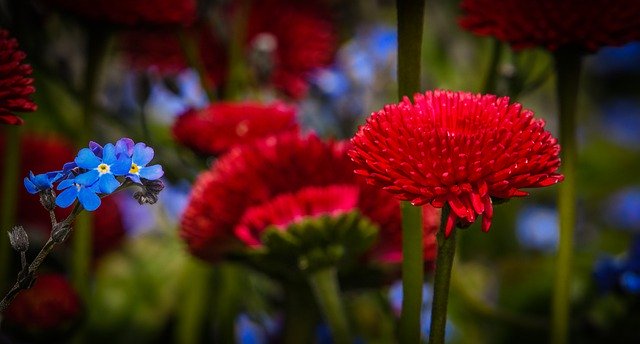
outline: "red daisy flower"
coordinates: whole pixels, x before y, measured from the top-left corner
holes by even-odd
[[[189,25],[193,23],[196,18],[196,14],[197,0],[158,0],[154,1],[142,0],[45,0],[48,2],[87,20],[104,22],[121,25]]]
[[[275,64],[271,80],[276,87],[282,90],[288,95],[295,98],[300,98],[307,92],[307,74],[315,69],[328,65],[333,59],[337,43],[334,25],[330,19],[331,14],[327,7],[315,2],[304,2],[292,0],[266,0],[252,2],[248,23],[247,36],[250,46],[261,45],[261,41],[270,41],[268,45],[274,47],[273,56]]]
[[[22,119],[14,114],[14,112],[29,112],[36,111],[37,107],[35,103],[29,99],[29,96],[35,92],[33,85],[33,80],[31,77],[32,69],[30,65],[23,63],[26,54],[18,49],[18,44],[16,39],[10,37],[8,31],[0,29],[0,123],[19,125],[23,123]]]
[[[71,144],[60,138],[52,136],[43,136],[35,134],[30,134],[22,136],[21,148],[20,179],[15,182],[22,186],[21,179],[31,171],[37,174],[61,169],[65,162],[73,161],[76,151]],[[118,246],[125,237],[125,232],[120,211],[112,197],[107,197],[102,200],[102,205],[94,212],[93,253],[96,258]],[[48,237],[51,229],[49,214],[41,205],[38,196],[30,194],[21,186],[18,191],[17,222],[24,226],[29,233],[39,233]],[[58,219],[64,219],[71,212],[71,208],[62,209],[58,207],[54,210]],[[4,152],[4,138],[0,133],[0,152]],[[4,174],[3,159],[0,159],[0,177]]]
[[[450,234],[456,223],[462,227],[472,224],[478,215],[483,215],[482,230],[488,232],[493,212],[492,198],[503,199],[527,195],[521,188],[549,186],[562,180],[563,176],[557,173],[560,163],[557,139],[544,129],[545,121],[532,118],[534,113],[517,103],[509,104],[509,98],[450,91],[431,91],[414,95],[414,104],[406,97],[398,104],[389,105],[371,116],[365,125],[360,127],[352,141],[354,148],[348,153],[359,167],[355,172],[366,177],[367,181],[395,194],[399,199],[411,201],[415,205],[430,204],[440,209],[446,204],[452,208],[446,226],[446,234]]]
[[[190,201],[182,218],[181,235],[196,256],[213,261],[219,259],[230,250],[242,246],[241,242],[255,246],[261,232],[267,224],[282,226],[303,216],[338,213],[350,210],[358,210],[380,226],[379,243],[372,251],[375,257],[384,260],[387,252],[400,251],[400,245],[390,248],[385,246],[401,242],[397,239],[401,231],[399,202],[385,192],[365,184],[363,180],[353,174],[354,166],[347,155],[348,145],[343,142],[324,142],[314,135],[302,136],[297,133],[290,132],[234,148],[216,162],[210,171],[203,173],[194,185]],[[425,241],[425,257],[434,258],[433,231],[427,234],[432,237]],[[427,230],[433,230],[434,226],[426,226]]]
[[[17,328],[20,332],[32,335],[60,333],[70,329],[80,318],[82,311],[81,301],[77,293],[65,278],[58,274],[43,274],[38,276],[34,284],[30,289],[20,292],[5,312],[5,319],[10,328]]]
[[[245,144],[257,139],[283,132],[297,130],[296,111],[294,107],[281,103],[276,103],[268,105],[251,102],[224,102],[213,104],[199,111],[191,110],[180,116],[173,125],[173,133],[176,140],[188,147],[200,152],[211,155],[218,155],[239,144]]]
[[[604,46],[616,46],[640,39],[640,2],[633,0],[542,0],[534,1],[512,0],[497,1],[487,0],[464,0],[461,5],[464,14],[460,20],[461,27],[480,35],[493,36],[512,45],[514,49],[541,46],[551,51],[567,46],[576,47],[586,51],[593,52]]]

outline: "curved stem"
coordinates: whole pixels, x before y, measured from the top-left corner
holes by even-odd
[[[310,273],[308,276],[309,282],[319,306],[331,330],[335,344],[347,344],[351,342],[350,338],[348,321],[343,308],[337,278],[337,273],[335,267],[329,267]]]
[[[434,284],[434,289],[430,329],[429,344],[440,344],[444,343],[447,313],[449,290],[452,268],[455,254],[457,229],[454,228],[447,239],[445,234],[446,220],[449,215],[450,209],[446,204],[442,209],[440,229],[437,234],[437,240],[438,246]]]
[[[412,206],[406,202],[402,202],[403,252],[402,272],[403,280],[403,304],[398,333],[400,343],[419,343],[421,335],[420,326],[420,311],[422,303],[423,266],[422,215],[421,208]],[[398,35],[398,93],[400,101],[405,95],[409,96],[421,90],[420,80],[421,74],[421,56],[425,0],[400,0],[396,2]]]
[[[576,171],[577,151],[576,128],[577,124],[576,117],[576,109],[581,63],[581,57],[578,52],[570,49],[561,49],[554,54],[555,65],[557,77],[557,92],[559,107],[560,137],[562,169],[565,179],[559,186],[558,204],[560,227],[560,239],[557,260],[553,298],[552,335],[552,342],[556,344],[567,343],[568,337],[571,279],[571,267],[573,252],[573,241],[576,218]]]
[[[4,170],[1,190],[3,190],[0,208],[0,291],[4,290],[8,283],[8,276],[12,260],[11,257],[11,249],[7,232],[14,224],[16,215],[16,209],[18,194],[20,163],[20,127],[14,126],[6,126],[4,138],[5,139],[4,160]]]

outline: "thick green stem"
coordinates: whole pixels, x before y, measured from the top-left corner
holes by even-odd
[[[287,344],[309,343],[313,342],[314,327],[316,323],[317,315],[312,304],[313,296],[306,285],[285,285],[285,318],[282,343]]]
[[[496,39],[493,39],[490,58],[483,85],[482,93],[487,93],[494,94],[496,91],[497,76],[497,72],[500,60],[501,59],[502,45],[500,41]]]
[[[399,327],[399,338],[401,343],[419,343],[421,336],[421,318],[422,294],[424,279],[424,265],[422,213],[422,208],[413,206],[407,202],[401,202],[402,220],[402,228],[403,232],[402,237],[402,276],[403,290],[402,309]]]
[[[215,273],[216,273],[215,281],[217,289],[214,296],[215,312],[214,326],[215,334],[214,343],[231,344],[235,343],[235,321],[243,303],[243,291],[248,281],[242,267],[232,263],[223,263],[216,267]]]
[[[15,225],[18,194],[18,185],[21,185],[19,173],[20,169],[20,127],[14,126],[6,126],[4,129],[5,133],[4,137],[5,141],[4,157],[4,170],[1,190],[2,190],[0,208],[0,292],[4,291],[8,285],[9,277],[8,275],[12,261],[11,256],[11,249],[7,233],[12,226]]]
[[[212,292],[211,286],[213,278],[213,269],[209,266],[202,263],[194,259],[188,259],[185,267],[182,290],[182,300],[178,306],[178,314],[176,330],[176,343],[187,344],[195,344],[204,342],[203,333],[205,333],[205,329],[208,312],[210,311]]]
[[[348,321],[342,303],[337,277],[337,273],[335,267],[328,267],[313,272],[308,275],[309,282],[314,293],[315,297],[320,309],[332,332],[334,343],[339,344],[347,344],[351,342]]]
[[[450,282],[456,247],[456,239],[457,229],[453,229],[448,238],[446,237],[445,232],[446,221],[450,210],[447,204],[442,209],[441,223],[440,228],[437,234],[437,242],[438,246],[434,284],[434,289],[430,329],[429,344],[443,344],[445,339],[445,333],[447,317],[447,310]]]
[[[420,207],[414,207],[406,202],[402,202],[403,248],[403,261],[402,265],[403,285],[403,304],[399,327],[399,342],[404,343],[420,343],[420,310],[422,302],[423,267],[422,224],[422,212]],[[400,100],[404,96],[410,96],[414,93],[421,91],[420,79],[421,75],[421,53],[424,18],[425,0],[398,0],[397,4],[398,50],[398,92]]]
[[[574,231],[576,220],[576,172],[577,152],[576,125],[577,127],[576,110],[581,64],[581,57],[578,52],[570,49],[561,49],[554,54],[555,65],[557,77],[557,92],[559,108],[560,138],[562,165],[562,172],[565,179],[559,186],[558,204],[560,223],[560,241],[557,259],[553,299],[552,334],[552,342],[556,344],[567,343],[569,338],[569,325],[570,293],[572,276],[571,271],[573,248]]]

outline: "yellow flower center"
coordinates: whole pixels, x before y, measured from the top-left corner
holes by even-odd
[[[129,173],[134,174],[138,174],[138,173],[140,169],[138,165],[134,163],[132,163]]]
[[[101,175],[104,174],[109,173],[110,171],[110,166],[104,163],[100,163],[102,164],[98,165],[97,169]]]

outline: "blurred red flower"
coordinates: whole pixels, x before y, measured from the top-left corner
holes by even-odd
[[[21,148],[20,179],[15,182],[19,184],[17,204],[17,222],[22,225],[30,234],[38,232],[48,237],[51,229],[49,214],[41,205],[38,196],[29,194],[22,186],[21,179],[28,175],[29,171],[36,173],[43,173],[61,169],[64,163],[71,161],[75,158],[75,150],[71,144],[63,139],[55,136],[44,136],[31,133],[22,137]],[[118,246],[125,237],[125,232],[121,217],[121,214],[113,197],[107,197],[102,200],[102,205],[93,213],[94,231],[92,236],[94,257],[98,257]],[[57,207],[55,211],[58,220],[64,219],[71,212],[71,208],[64,209]],[[4,173],[4,160],[0,158],[0,179]],[[0,133],[0,152],[4,152],[4,138]]]
[[[333,60],[337,44],[336,31],[329,8],[317,2],[290,0],[263,0],[261,1],[252,1],[248,24],[247,37],[252,48],[271,50],[274,66],[271,80],[276,88],[280,89],[289,96],[299,98],[306,94],[308,74],[315,69],[326,66]]]
[[[43,0],[87,20],[120,25],[184,25],[186,26],[192,24],[196,18],[196,14],[197,0],[158,0],[154,1],[142,0]]]
[[[447,203],[451,208],[446,227],[447,236],[457,223],[461,228],[474,222],[478,215],[482,215],[482,231],[489,231],[493,211],[492,198],[503,199],[527,195],[521,188],[549,186],[563,180],[563,176],[557,173],[560,163],[557,139],[544,129],[545,121],[532,118],[534,113],[517,103],[509,104],[509,98],[450,91],[430,91],[414,95],[414,104],[406,97],[398,104],[387,105],[368,119],[365,125],[360,127],[352,141],[354,148],[348,153],[359,168],[355,172],[366,177],[367,181],[396,195],[399,199],[411,201],[415,205],[430,204],[440,209]]]
[[[80,318],[82,311],[82,305],[79,296],[70,284],[62,275],[49,273],[38,276],[32,287],[19,293],[11,304],[6,310],[4,315],[8,326],[24,334],[33,335],[48,335],[59,334],[69,330]]]
[[[191,110],[178,117],[172,128],[174,136],[178,142],[196,151],[206,154],[216,156],[227,151],[236,145],[248,143],[257,139],[287,131],[297,130],[296,115],[296,108],[283,103],[263,104],[252,102],[222,102],[212,104],[201,110]]]
[[[395,261],[401,249],[399,238],[401,234],[399,202],[387,193],[368,185],[353,173],[354,166],[347,155],[348,142],[324,142],[314,135],[301,136],[297,133],[286,133],[234,148],[219,159],[210,170],[200,175],[193,188],[189,204],[182,218],[181,235],[194,255],[214,262],[235,248],[256,244],[256,239],[266,224],[285,225],[302,217],[311,215],[339,213],[357,209],[380,226],[378,245],[372,249],[372,254],[376,259],[384,261]],[[425,258],[430,259],[434,257],[436,223],[425,225]],[[427,211],[436,212],[430,206]],[[424,217],[433,219],[438,217]]]
[[[28,97],[35,92],[31,76],[32,68],[29,64],[22,63],[27,55],[19,49],[17,40],[10,37],[8,30],[0,29],[0,123],[19,125],[23,123],[22,119],[14,114],[16,112],[29,112],[37,110],[37,105]]]
[[[604,46],[618,46],[640,39],[640,2],[636,0],[541,0],[535,1],[513,0],[496,1],[490,0],[462,0],[461,7],[464,13],[460,20],[460,26],[479,35],[493,36],[512,45],[514,49],[540,46],[552,51],[565,47],[575,47],[589,52],[593,52]]]

